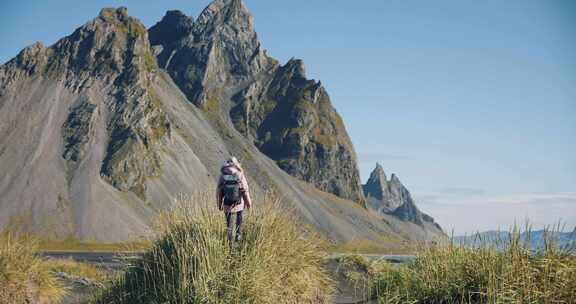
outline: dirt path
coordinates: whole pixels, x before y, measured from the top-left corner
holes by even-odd
[[[104,252],[82,252],[53,251],[49,252],[44,252],[40,255],[49,258],[66,259],[71,258],[79,262],[83,262],[97,267],[106,271],[119,271],[123,270],[129,260],[138,258],[143,254],[139,253],[126,253]]]
[[[351,255],[346,253],[333,253],[328,258],[327,265],[327,269],[330,273],[333,279],[337,282],[336,285],[337,291],[334,300],[334,304],[357,304],[364,303],[369,304],[376,303],[378,301],[367,299],[367,291],[352,285],[342,276],[338,270],[339,265],[337,259],[344,256]],[[369,260],[384,260],[395,265],[400,265],[412,260],[416,257],[412,255],[393,255],[371,254],[359,254]]]
[[[139,258],[141,254],[137,253],[129,253],[95,252],[42,252],[41,256],[52,259],[73,259],[76,261],[86,263],[94,266],[112,276],[124,270],[131,259]],[[102,287],[92,284],[90,284],[78,278],[66,277],[60,277],[70,289],[70,291],[61,304],[74,304],[85,303],[96,290]]]

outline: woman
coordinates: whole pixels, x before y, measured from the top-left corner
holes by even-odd
[[[242,220],[242,214],[245,207],[249,209],[252,205],[248,185],[241,166],[239,162],[235,157],[232,157],[227,160],[221,169],[221,173],[217,187],[217,205],[220,211],[224,211],[227,225],[227,234],[230,244],[232,244],[233,234],[232,216],[236,213],[236,220],[235,239],[237,242],[242,240],[242,234],[241,230]]]

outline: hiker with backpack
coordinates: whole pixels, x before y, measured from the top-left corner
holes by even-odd
[[[231,245],[233,239],[238,242],[242,240],[242,230],[241,232],[243,212],[244,208],[251,208],[252,204],[250,196],[248,184],[241,166],[236,157],[230,157],[222,167],[220,176],[217,187],[217,205],[220,211],[224,211],[227,225],[227,236]],[[235,227],[233,230],[232,218],[235,213],[236,218]],[[235,230],[235,238],[233,236]]]

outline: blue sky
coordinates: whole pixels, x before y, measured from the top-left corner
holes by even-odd
[[[380,1],[278,1],[244,0],[254,16],[261,41],[270,54],[284,62],[293,57],[304,59],[309,77],[322,80],[332,98],[334,105],[343,117],[358,153],[361,172],[364,181],[378,160],[389,173],[396,172],[418,200],[420,207],[437,218],[446,229],[461,233],[494,228],[526,217],[534,220],[536,225],[550,224],[561,218],[571,226],[576,225],[576,1],[513,0]],[[4,62],[16,55],[21,48],[38,40],[49,45],[97,15],[100,8],[107,6],[127,6],[130,13],[149,27],[159,20],[168,9],[179,9],[188,15],[197,16],[210,1],[85,1],[56,0],[52,1],[11,1],[0,4],[0,62]]]

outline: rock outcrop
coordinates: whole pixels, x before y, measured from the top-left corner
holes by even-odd
[[[344,198],[359,202],[363,202],[355,152],[342,120],[331,104],[328,94],[321,83],[306,78],[304,66],[302,60],[290,60],[287,64],[277,69],[270,81],[264,84],[256,82],[234,96],[236,104],[231,113],[235,128],[254,141],[261,151],[276,161],[283,170],[296,177],[313,184],[318,188]]]
[[[171,11],[166,14],[163,19],[150,29],[150,38],[153,45],[159,46],[158,63],[166,70],[192,103],[204,108],[209,101],[218,102],[229,97],[226,93],[242,83],[251,80],[260,73],[269,69],[275,65],[275,61],[268,57],[263,50],[254,29],[253,19],[241,0],[216,0],[203,11],[196,21],[178,11]]]
[[[422,225],[426,222],[431,223],[439,229],[441,229],[439,225],[435,223],[433,218],[422,212],[418,209],[408,190],[394,173],[388,181],[384,170],[380,164],[376,164],[375,168],[372,172],[369,179],[363,188],[367,201],[367,205],[372,209],[384,214],[390,214],[404,221],[412,222],[418,225]]]
[[[149,90],[149,82],[157,66],[151,51],[146,28],[138,20],[128,16],[125,8],[119,9],[103,9],[98,18],[77,30],[69,37],[57,43],[54,48],[54,59],[58,68],[74,72],[72,83],[87,77],[83,73],[90,74],[97,79],[103,78],[115,85],[108,94],[112,97],[107,104],[101,105],[108,109],[107,126],[109,140],[100,172],[103,178],[120,191],[131,191],[144,199],[146,194],[146,178],[158,176],[160,167],[156,144],[169,138],[170,132],[170,125],[165,115],[156,102],[153,91]],[[72,149],[87,141],[90,119],[96,107],[88,98],[81,98],[71,110],[65,128],[81,132],[67,139],[67,150]],[[74,137],[82,139],[76,141]]]
[[[166,69],[180,88],[193,103],[225,121],[232,121],[234,127],[243,135],[253,141],[260,150],[275,161],[284,171],[325,191],[363,204],[364,200],[353,146],[341,118],[331,104],[330,98],[321,83],[306,78],[303,61],[294,59],[282,66],[266,54],[257,38],[252,17],[241,0],[217,0],[205,9],[196,21],[180,12],[171,11],[149,31],[152,44],[162,51],[157,55],[160,66]]]

